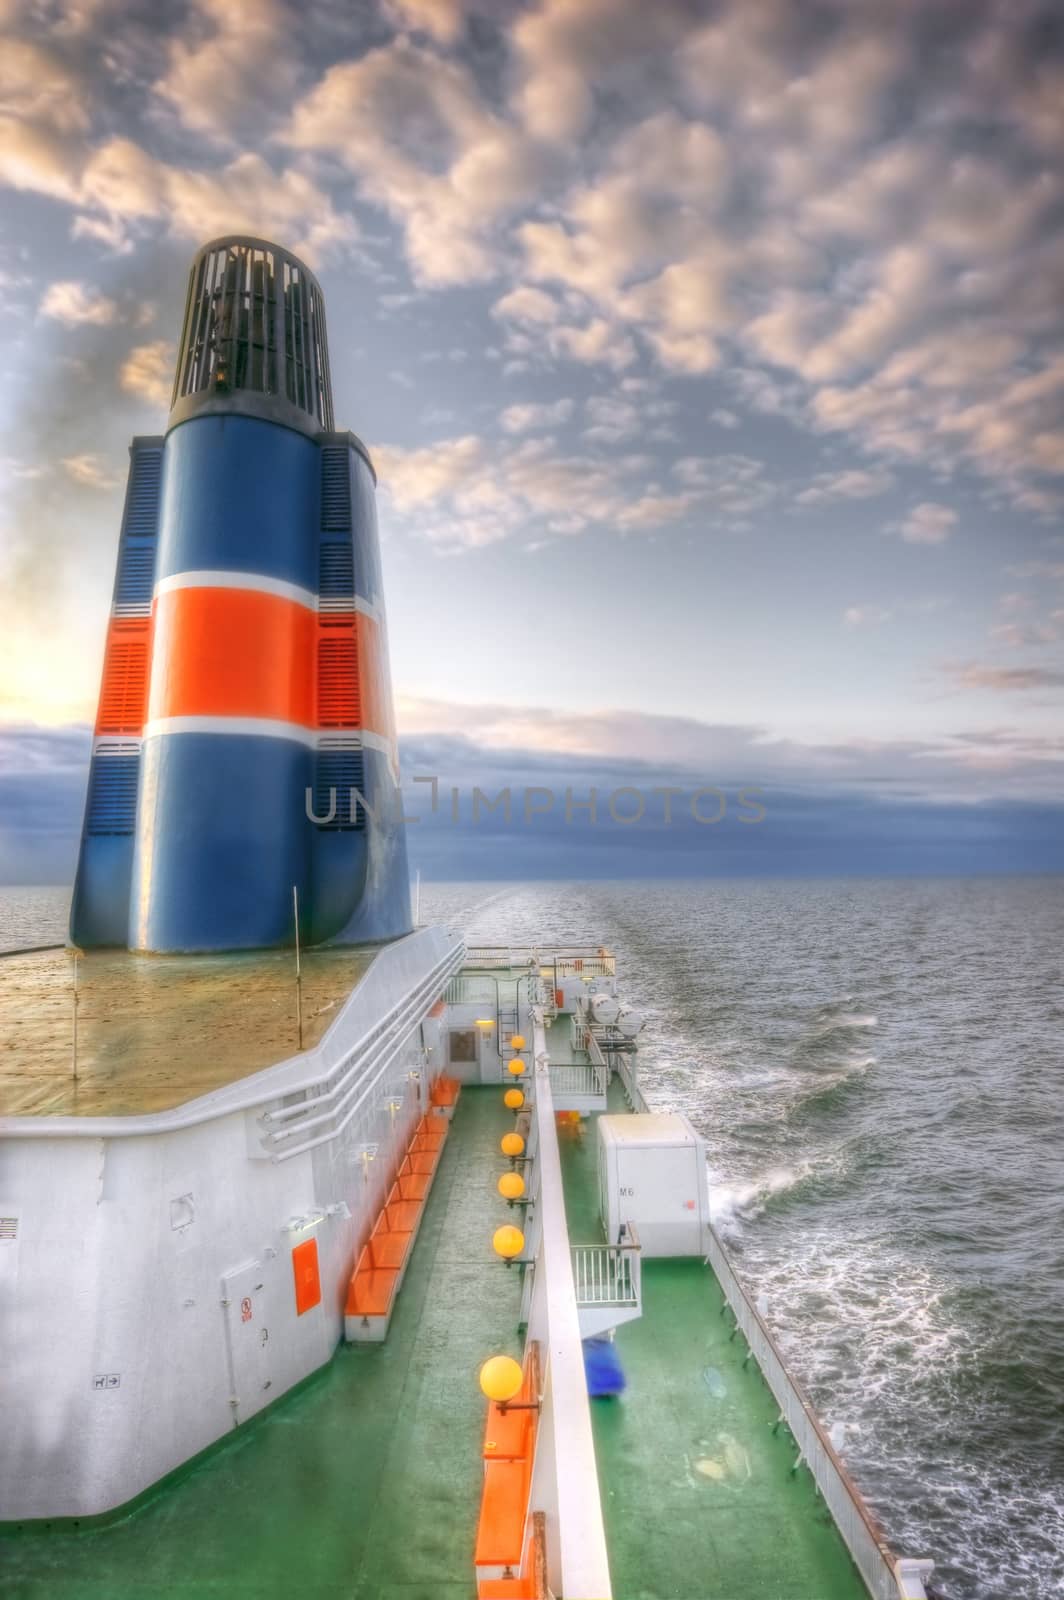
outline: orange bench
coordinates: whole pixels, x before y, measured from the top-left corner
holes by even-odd
[[[430,1090],[430,1102],[435,1107],[445,1116],[450,1116],[457,1102],[461,1087],[458,1081],[441,1074],[434,1081]]]
[[[504,1408],[492,1402],[488,1408],[483,1446],[484,1478],[474,1559],[480,1600],[509,1596],[534,1595],[536,1591],[527,1572],[522,1572],[530,1527],[530,1491],[538,1421],[537,1410]],[[517,1399],[525,1403],[537,1397],[540,1385],[539,1351],[536,1343],[531,1341],[526,1358],[523,1383]],[[500,1588],[501,1583],[517,1587]]]
[[[397,1269],[375,1268],[369,1258],[369,1245],[360,1256],[359,1266],[351,1279],[344,1316],[369,1318],[388,1316],[394,1297],[399,1274]]]
[[[495,1569],[484,1573],[486,1579],[510,1576],[519,1571],[523,1559],[531,1477],[531,1459],[524,1458],[489,1460],[485,1463],[484,1481],[474,1561],[480,1578],[482,1568]]]
[[[385,1203],[374,1224],[371,1236],[360,1252],[349,1285],[345,1308],[345,1336],[350,1342],[383,1341],[409,1259],[447,1131],[448,1123],[441,1115],[423,1117],[416,1128]]]

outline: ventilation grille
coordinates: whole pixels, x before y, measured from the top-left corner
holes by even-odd
[[[347,628],[341,633],[320,638],[318,646],[318,727],[359,727],[361,719],[356,642],[354,628]]]
[[[114,604],[114,615],[127,617],[139,615],[147,616],[150,612],[153,592],[155,563],[155,542],[124,542],[120,554]]]
[[[8,1242],[16,1240],[18,1235],[18,1216],[0,1216],[0,1242]]]
[[[113,623],[107,644],[97,726],[97,732],[106,734],[141,733],[145,715],[148,678],[148,622],[120,622]]]
[[[350,473],[347,447],[326,446],[321,449],[322,477],[321,487],[322,515],[322,531],[346,531],[351,529],[351,500]]]
[[[99,750],[91,766],[86,831],[91,836],[109,835],[113,836],[132,835],[135,827],[139,755],[117,754]]]
[[[354,603],[354,571],[352,542],[348,539],[341,541],[330,541],[321,545],[319,555],[319,608],[322,613],[352,612]]]
[[[135,450],[131,463],[122,528],[123,537],[154,537],[157,531],[162,463],[161,447]]]
[[[314,807],[315,816],[321,818],[328,816],[331,808],[334,814],[329,821],[316,823],[320,831],[362,831],[365,827],[365,810],[358,797],[364,794],[364,758],[361,749],[343,749],[321,750],[316,755]],[[352,800],[351,789],[359,792]]]

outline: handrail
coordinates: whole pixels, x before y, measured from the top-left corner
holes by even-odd
[[[900,1594],[911,1600],[924,1600],[922,1575],[930,1571],[930,1563],[895,1559],[883,1533],[829,1438],[804,1390],[788,1369],[774,1337],[733,1268],[719,1235],[710,1225],[708,1259],[738,1325],[796,1443],[800,1460],[804,1459],[870,1594],[877,1600],[897,1600]]]
[[[437,980],[430,977],[411,994],[388,1028],[365,1057],[351,1060],[345,1073],[328,1094],[306,1101],[303,1107],[280,1108],[288,1114],[331,1100],[336,1102],[316,1115],[266,1134],[266,1138],[274,1147],[270,1154],[275,1161],[284,1161],[330,1141],[343,1131],[392,1065],[397,1051],[438,988]],[[316,1137],[293,1146],[280,1145],[281,1140],[331,1123],[335,1124]],[[265,1123],[282,1113],[266,1112],[261,1120]],[[367,1080],[367,1071],[374,1073]]]

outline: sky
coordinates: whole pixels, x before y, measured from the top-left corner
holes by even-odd
[[[764,823],[676,821],[567,823],[563,799],[546,819],[478,830],[425,815],[411,832],[413,858],[437,875],[513,877],[528,873],[1064,870],[1064,492],[1064,12],[1032,0],[537,0],[398,0],[290,5],[282,0],[0,0],[0,881],[67,881],[76,849],[130,436],[163,429],[190,254],[210,236],[244,229],[294,248],[315,267],[326,296],[337,422],[364,437],[377,465],[389,629],[407,788],[429,771],[468,794],[475,783],[569,787],[758,787],[767,798]]]

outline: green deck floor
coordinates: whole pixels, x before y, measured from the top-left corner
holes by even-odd
[[[460,1101],[385,1346],[342,1347],[329,1367],[250,1424],[121,1523],[102,1528],[23,1533],[0,1538],[0,1595],[12,1600],[180,1600],[210,1596],[239,1600],[469,1600],[474,1593],[472,1559],[481,1482],[484,1403],[476,1382],[479,1363],[491,1352],[521,1353],[516,1327],[521,1277],[495,1260],[490,1233],[508,1215],[496,1193],[499,1136],[512,1124],[496,1090],[466,1090]]]
[[[616,1330],[616,1344],[629,1384],[621,1399],[592,1401],[593,1424],[615,1600],[868,1600],[863,1585],[805,1469],[791,1475],[795,1450],[786,1432],[772,1433],[778,1408],[753,1362],[744,1370],[742,1339],[730,1340],[731,1320],[720,1315],[724,1300],[713,1273],[698,1260],[660,1260],[643,1264],[643,1317]],[[594,1119],[588,1119],[579,1138],[562,1138],[562,1158],[568,1221],[573,1243],[600,1241]],[[611,1086],[611,1109],[624,1109],[618,1084]]]

